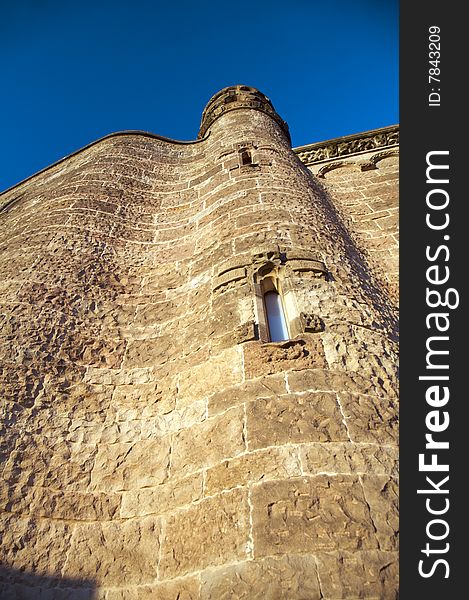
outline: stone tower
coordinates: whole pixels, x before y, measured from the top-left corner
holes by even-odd
[[[198,141],[179,142],[140,132],[122,132],[99,140],[4,193],[1,216],[2,286],[1,340],[3,396],[1,598],[132,600],[308,599],[397,598],[397,587],[395,311],[388,265],[380,253],[373,257],[361,240],[372,240],[347,217],[347,194],[337,203],[331,190],[303,164],[300,151],[292,151],[288,129],[266,96],[250,86],[234,86],[217,93],[205,108]]]

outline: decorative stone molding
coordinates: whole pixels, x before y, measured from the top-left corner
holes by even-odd
[[[397,149],[392,149],[394,150],[385,151],[374,154],[370,159],[370,163],[372,163],[375,167],[376,168],[377,163],[386,158],[399,156],[399,153]]]
[[[257,339],[264,343],[271,343],[264,300],[265,292],[274,291],[280,294],[283,300],[285,316],[291,339],[306,333],[318,333],[324,331],[324,323],[318,315],[300,311],[295,298],[295,294],[298,280],[303,278],[328,281],[328,272],[326,266],[314,252],[302,249],[288,249],[273,245],[253,247],[250,257],[246,256],[243,260],[231,259],[221,265],[214,277],[213,294],[217,296],[235,288],[248,284],[253,293],[257,322],[244,323],[235,336],[236,343],[243,343],[250,340]]]
[[[266,275],[279,277],[280,269],[286,268],[285,273],[292,272],[296,274],[307,272],[311,277],[327,280],[328,274],[326,266],[315,253],[305,250],[291,250],[281,249],[277,246],[261,247],[253,248],[251,255],[251,260],[240,261],[239,259],[227,261],[221,265],[214,278],[213,292],[222,288],[235,281],[243,282],[248,278],[253,279],[254,283],[259,283]]]
[[[238,85],[225,88],[213,96],[208,103],[203,113],[198,138],[203,138],[214,121],[229,111],[241,109],[254,109],[266,113],[280,126],[291,143],[288,125],[276,112],[269,98],[255,88],[243,85]]]
[[[399,156],[399,153],[397,149],[392,149],[387,151],[379,152],[370,157],[368,160],[357,163],[350,163],[353,164],[357,164],[360,168],[361,171],[375,170],[378,168],[377,163],[386,158]],[[324,168],[324,167],[320,169],[321,172]]]
[[[272,246],[261,246],[257,247],[252,250],[252,265],[259,265],[267,261],[279,263],[279,264],[285,262],[285,253],[281,252],[278,246]]]
[[[378,129],[355,135],[346,136],[293,149],[301,161],[307,166],[326,160],[349,156],[372,150],[389,147],[398,146],[399,142],[399,126],[395,125],[384,128]]]
[[[220,273],[215,279],[213,290],[215,290],[232,282],[246,278],[246,269],[243,265],[238,267],[231,267]]]
[[[300,316],[301,322],[302,327],[304,332],[316,333],[320,332],[324,330],[324,324],[318,315],[311,313],[301,312]]]
[[[341,161],[336,161],[328,163],[321,167],[317,173],[317,177],[324,178],[327,173],[333,170],[338,169],[342,167],[355,167],[359,171],[356,161],[349,161],[339,160]]]
[[[297,258],[289,260],[289,266],[291,270],[297,273],[300,272],[309,272],[313,278],[318,278],[327,280],[327,269],[323,262],[309,257],[305,257],[303,258]]]

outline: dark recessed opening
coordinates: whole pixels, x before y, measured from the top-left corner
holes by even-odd
[[[242,166],[249,165],[253,164],[252,163],[252,156],[251,152],[247,149],[243,149],[241,150],[240,151],[240,162]]]

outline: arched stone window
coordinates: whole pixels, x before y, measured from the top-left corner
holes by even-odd
[[[289,339],[288,329],[284,311],[282,299],[280,295],[277,291],[272,290],[266,292],[264,295],[264,304],[269,337],[269,341],[273,342],[282,341]]]
[[[259,337],[262,342],[278,342],[290,339],[291,335],[289,319],[285,302],[283,295],[283,269],[270,261],[266,261],[254,274],[254,284],[257,306],[257,312],[259,327]]]
[[[303,286],[302,278],[306,278],[317,288],[321,280],[326,283],[328,274],[325,264],[314,254],[304,250],[290,252],[292,256],[289,260],[285,251],[259,248],[253,255],[253,269],[252,273],[255,299],[255,313],[257,324],[257,336],[261,343],[290,341],[306,333],[317,333],[323,331],[325,326],[321,318],[317,314],[304,310],[304,297],[297,298],[298,294],[297,286],[300,281],[300,290]]]

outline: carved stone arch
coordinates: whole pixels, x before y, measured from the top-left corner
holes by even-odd
[[[327,173],[331,171],[345,167],[353,167],[358,168],[357,162],[352,161],[339,161],[325,165],[319,169],[318,174],[317,172],[317,177],[324,178]]]
[[[279,279],[279,272],[280,266],[272,261],[267,261],[255,269],[253,275],[255,283],[259,283],[266,278],[270,278]]]
[[[324,329],[324,323],[317,315],[306,312],[298,302],[296,290],[298,279],[304,278],[309,279],[317,284],[319,279],[328,282],[328,270],[321,257],[307,249],[299,248],[261,246],[254,249],[251,256],[250,275],[255,295],[255,308],[258,336],[261,342],[270,342],[269,331],[264,300],[266,292],[275,292],[281,297],[284,315],[290,339],[295,339],[305,333],[316,333]]]
[[[264,298],[267,292],[276,292],[282,298],[282,280],[284,276],[284,267],[280,264],[278,260],[275,261],[267,259],[266,261],[254,263],[253,276],[256,309],[258,325],[259,338],[261,342],[267,342],[271,341],[269,330],[267,314]]]
[[[375,165],[375,168],[379,168],[377,165],[380,161],[386,158],[393,157],[398,157],[399,153],[398,149],[392,149],[390,150],[389,150],[377,153],[370,158],[370,162]]]

